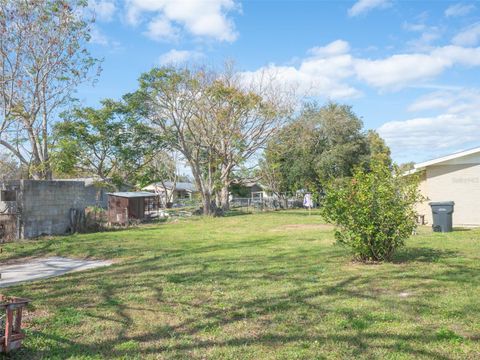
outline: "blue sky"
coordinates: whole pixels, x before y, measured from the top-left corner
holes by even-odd
[[[198,62],[219,67],[226,59],[234,59],[237,67],[246,76],[254,77],[262,71],[272,72],[280,82],[296,88],[298,95],[316,99],[320,102],[331,100],[352,105],[354,110],[363,120],[366,128],[378,130],[390,146],[397,162],[419,161],[480,145],[480,1],[398,1],[392,0],[314,1],[165,0],[91,0],[89,7],[95,11],[97,20],[94,26],[90,47],[95,56],[104,59],[102,73],[95,87],[82,86],[77,97],[86,104],[95,106],[105,97],[116,98],[135,89],[138,75],[154,66],[171,63],[179,64]]]

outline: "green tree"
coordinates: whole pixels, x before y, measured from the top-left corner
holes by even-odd
[[[370,159],[377,162],[381,162],[387,166],[391,167],[393,163],[391,157],[391,153],[390,149],[385,142],[376,131],[370,129],[367,133],[367,138],[370,154]]]
[[[317,155],[321,150],[317,148],[318,142],[316,141],[318,133],[315,127],[315,123],[308,120],[302,117],[300,117],[283,127],[268,143],[262,159],[260,163],[262,179],[268,182],[269,187],[273,189],[278,193],[287,193],[302,189],[315,189],[318,182],[315,167],[315,160]]]
[[[305,116],[309,117],[318,124],[317,129],[318,133],[316,150],[318,148],[315,164],[316,173],[321,183],[327,181],[332,178],[340,178],[352,175],[353,170],[356,165],[360,164],[368,159],[369,154],[368,143],[364,132],[362,131],[363,123],[352,110],[351,106],[343,105],[331,102],[319,109],[315,107],[307,109]]]
[[[127,95],[122,102],[103,100],[101,108],[95,109],[90,107],[82,108],[77,108],[70,112],[63,114],[64,121],[55,125],[54,133],[53,159],[56,171],[61,174],[80,176],[95,176],[102,180],[112,179],[118,186],[123,183],[136,184],[142,174],[140,170],[147,165],[162,148],[164,143],[163,137],[143,122],[143,111],[140,103],[134,95]]]
[[[335,236],[338,242],[348,247],[356,259],[363,261],[381,261],[390,260],[397,249],[404,245],[405,241],[412,233],[416,226],[414,205],[421,199],[418,189],[418,179],[412,176],[406,177],[401,175],[396,167],[393,172],[391,168],[382,161],[372,160],[369,171],[359,166],[352,177],[338,180],[331,180],[326,187],[323,201],[322,214],[326,220],[336,225]]]
[[[322,192],[323,184],[332,178],[339,178],[351,175],[354,167],[367,161],[370,153],[367,137],[362,130],[363,123],[353,112],[351,107],[334,103],[329,103],[323,107],[319,107],[315,104],[306,104],[296,119],[281,129],[268,143],[261,164],[264,175],[276,183],[276,188],[283,192],[293,192],[303,189],[316,193]]]

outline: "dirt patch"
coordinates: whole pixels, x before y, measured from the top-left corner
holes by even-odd
[[[45,319],[51,316],[51,314],[46,310],[29,310],[28,308],[23,311],[22,320],[22,327],[26,327],[31,326],[34,322],[39,320],[40,319]]]
[[[329,231],[334,229],[334,226],[329,224],[286,224],[288,225],[283,225],[272,230],[275,231],[284,231],[303,230],[318,230]]]

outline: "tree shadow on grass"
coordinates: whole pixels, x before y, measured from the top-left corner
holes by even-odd
[[[191,316],[175,325],[160,324],[154,329],[139,335],[130,335],[127,329],[132,324],[129,316],[114,340],[100,340],[94,343],[83,343],[54,332],[42,331],[32,331],[29,335],[35,337],[38,342],[45,341],[50,343],[51,349],[40,349],[28,346],[17,354],[19,359],[30,359],[53,358],[62,354],[72,357],[93,355],[107,358],[137,356],[144,357],[155,354],[160,354],[164,351],[174,352],[177,357],[189,357],[190,352],[194,350],[198,352],[227,347],[241,348],[247,346],[261,346],[276,349],[283,346],[295,346],[299,343],[330,342],[338,343],[338,347],[352,349],[353,353],[364,358],[371,358],[372,351],[399,351],[405,355],[433,359],[448,359],[442,353],[424,348],[420,345],[437,341],[434,333],[421,331],[410,334],[380,332],[371,328],[371,317],[365,310],[350,308],[333,308],[329,305],[331,296],[343,298],[357,297],[364,300],[382,301],[359,291],[353,289],[366,281],[359,276],[352,276],[319,289],[308,289],[301,287],[281,294],[271,295],[266,294],[262,297],[250,300],[239,299],[225,308],[217,307],[204,312],[201,317]],[[241,333],[231,338],[214,337],[207,340],[199,334],[211,328],[223,328],[233,324],[256,319],[260,317],[293,312],[300,307],[304,307],[310,311],[327,315],[333,312],[340,318],[344,318],[347,331],[340,329],[332,329],[328,332],[314,335],[298,330],[282,334],[269,330],[268,321],[266,328],[259,334],[246,335]],[[109,299],[113,296],[109,290],[102,294]],[[313,299],[322,299],[322,303],[313,303]],[[401,345],[406,342],[414,342],[410,346]],[[123,313],[126,307],[120,307],[118,312]],[[134,349],[129,349],[125,344],[130,344]],[[172,345],[171,339],[177,339]]]
[[[458,252],[453,251],[449,250],[441,250],[432,248],[420,247],[412,247],[408,246],[410,247],[405,247],[397,251],[392,260],[393,263],[421,262],[436,262],[442,259],[453,258],[459,256]]]
[[[54,309],[69,307],[84,312],[86,322],[102,321],[108,326],[115,321],[117,328],[110,331],[110,337],[89,341],[87,335],[78,339],[49,329],[30,331],[28,335],[35,339],[12,358],[19,359],[38,359],[94,356],[106,358],[148,357],[168,352],[170,357],[189,358],[194,350],[198,357],[221,348],[234,348],[240,351],[247,346],[270,348],[272,352],[291,346],[293,350],[300,343],[335,343],[339,353],[332,356],[342,356],[341,349],[350,349],[349,357],[373,358],[376,353],[396,352],[409,358],[446,359],[445,351],[432,346],[438,341],[434,330],[421,325],[416,330],[392,331],[389,318],[373,318],[372,311],[390,312],[401,317],[402,323],[416,324],[422,314],[432,311],[429,296],[437,295],[437,289],[456,283],[462,278],[479,283],[474,274],[478,269],[460,264],[445,264],[429,273],[411,271],[401,266],[379,266],[375,272],[365,272],[363,268],[354,273],[336,272],[329,267],[330,273],[318,273],[313,282],[309,280],[323,264],[314,253],[303,248],[279,249],[271,253],[241,252],[237,250],[252,247],[260,251],[280,240],[276,237],[230,243],[221,243],[166,251],[160,255],[129,260],[111,267],[90,272],[73,274],[29,287],[21,287],[16,290],[43,294],[41,301]],[[414,262],[427,263],[458,256],[455,252],[415,247],[402,249],[396,256],[397,263]],[[135,316],[139,311],[144,314],[165,313],[169,316],[176,316],[175,321],[144,325]],[[126,293],[135,294],[135,288],[152,289],[146,304],[123,300]],[[260,319],[264,322],[259,332],[233,333],[225,337],[223,332],[241,323],[253,328]],[[314,329],[327,317],[338,317],[343,327],[337,328],[329,323],[321,332]],[[283,332],[273,330],[286,315],[292,317],[282,323],[287,329],[295,323],[300,327]],[[344,253],[333,247],[321,257],[336,256],[338,267],[343,265],[339,257]],[[397,295],[407,284],[409,292],[419,294],[414,298],[402,298]],[[220,295],[212,295],[211,289],[218,289],[219,293],[246,294],[225,299]],[[408,279],[407,283],[394,289],[388,288],[403,280]],[[466,316],[472,309],[459,310],[458,317]],[[270,291],[254,292],[257,286],[266,286]],[[360,306],[342,305],[353,299]],[[375,325],[386,327],[391,331],[381,331]],[[91,302],[85,313],[85,304],[89,298]],[[219,329],[218,333],[208,333],[209,329]],[[38,347],[43,342],[49,343],[49,347]],[[74,289],[78,293],[74,298],[70,294]],[[229,254],[218,250],[233,250]],[[420,268],[428,268],[420,263]]]
[[[309,211],[305,209],[298,209],[294,210],[283,210],[276,212],[276,214],[287,217],[293,217],[291,216],[301,217],[305,217],[312,216],[318,217],[321,215],[319,210],[315,210]]]
[[[222,216],[227,218],[229,217],[244,216],[248,215],[252,215],[252,212],[240,210],[233,209],[228,211]]]

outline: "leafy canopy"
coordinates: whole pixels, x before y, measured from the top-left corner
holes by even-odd
[[[103,100],[101,108],[97,109],[89,107],[77,108],[70,112],[63,114],[65,121],[56,124],[54,131],[55,146],[53,148],[53,157],[56,171],[61,174],[77,176],[96,176],[103,180],[111,179],[118,185],[126,183],[135,184],[139,181],[138,176],[142,175],[141,169],[147,166],[152,160],[157,152],[164,147],[164,138],[143,121],[143,103],[134,93],[124,96],[123,101]]]
[[[325,182],[332,178],[339,178],[352,175],[353,167],[368,162],[370,151],[369,144],[366,134],[362,131],[363,123],[355,114],[350,106],[333,103],[329,103],[323,107],[319,107],[315,104],[307,104],[296,118],[277,133],[275,137],[268,142],[263,160],[261,163],[263,176],[268,179],[279,192],[287,192],[292,193],[298,190],[307,190],[314,193],[321,193]]]

